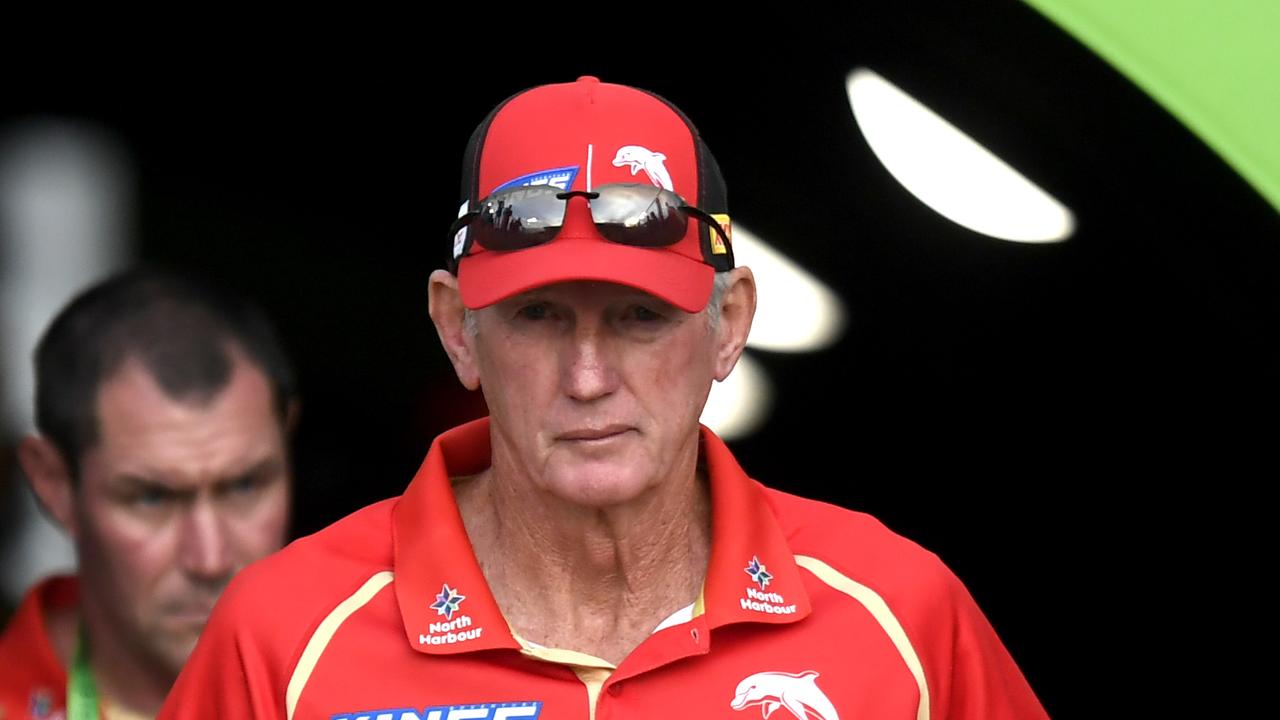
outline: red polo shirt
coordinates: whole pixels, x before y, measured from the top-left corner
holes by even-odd
[[[719,438],[704,428],[700,450],[710,483],[713,546],[701,600],[690,619],[658,629],[617,667],[583,653],[533,646],[512,635],[473,555],[448,478],[478,474],[489,466],[489,423],[479,420],[439,436],[404,496],[370,506],[240,572],[226,591],[160,718],[311,718],[389,720],[699,718],[795,720],[973,718],[1044,718],[1045,713],[998,638],[961,584],[936,557],[859,513],[769,490],[747,477]]]
[[[0,638],[0,720],[59,720],[65,717],[67,674],[59,659],[48,634],[47,616],[56,610],[74,607],[78,601],[78,586],[75,577],[54,577],[45,580],[28,591]]]

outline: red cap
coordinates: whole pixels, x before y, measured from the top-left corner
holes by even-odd
[[[646,91],[584,77],[573,83],[540,86],[520,92],[494,109],[472,136],[464,163],[464,213],[495,191],[523,185],[551,184],[566,190],[587,190],[609,183],[649,183],[673,191],[689,203],[711,213],[726,213],[725,190],[717,165],[689,120],[670,103]],[[481,308],[511,296],[547,284],[577,280],[607,281],[639,288],[691,313],[702,309],[709,298],[715,271],[733,268],[732,253],[705,224],[691,219],[685,237],[675,245],[659,248],[632,247],[605,240],[592,224],[586,200],[571,198],[562,230],[550,243],[527,249],[507,252],[489,250],[466,241],[465,232],[453,241],[462,301],[468,308]]]

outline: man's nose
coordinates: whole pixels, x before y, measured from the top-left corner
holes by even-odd
[[[575,318],[573,333],[570,338],[564,370],[567,394],[575,400],[590,401],[609,395],[617,388],[618,374],[608,342],[607,328],[602,320],[586,317]]]
[[[211,499],[199,498],[189,507],[183,521],[180,554],[180,562],[184,571],[193,578],[212,581],[225,580],[233,571],[233,560],[228,534],[227,522]]]

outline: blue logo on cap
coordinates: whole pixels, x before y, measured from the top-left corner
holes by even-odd
[[[492,192],[497,192],[517,187],[548,185],[567,191],[573,184],[579,171],[579,166],[574,165],[540,171],[522,176],[507,182],[496,188]]]

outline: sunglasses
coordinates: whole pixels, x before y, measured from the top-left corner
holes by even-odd
[[[552,186],[529,186],[512,188],[494,193],[478,203],[478,209],[462,214],[450,228],[449,237],[454,238],[464,228],[468,229],[467,246],[458,256],[465,255],[472,242],[488,250],[509,251],[525,249],[550,242],[562,229],[569,198],[581,196],[587,199],[594,224],[601,235],[610,242],[639,247],[664,247],[676,244],[685,236],[690,215],[705,223],[718,235],[726,249],[732,246],[724,229],[712,215],[687,203],[674,192],[650,185],[626,183],[600,185],[591,191],[564,191]]]

